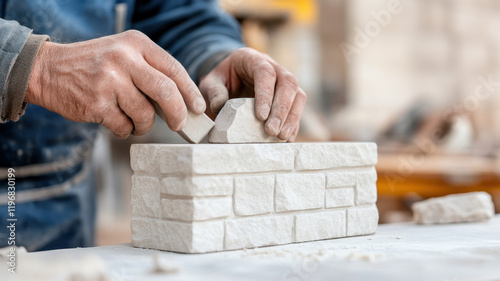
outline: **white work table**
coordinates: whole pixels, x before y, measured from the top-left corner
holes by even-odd
[[[109,280],[125,281],[132,280],[263,280],[412,280],[500,280],[500,215],[487,222],[424,226],[408,223],[381,225],[375,235],[337,239],[247,250],[196,255],[190,254],[181,254],[133,248],[130,244],[110,246],[49,251],[24,254],[18,257],[18,278],[12,278],[14,274],[6,274],[6,264],[2,261],[0,265],[0,277],[7,276],[7,280],[64,280],[51,277],[49,272],[57,272],[60,277],[63,271],[80,270],[88,264],[93,264],[108,275]],[[159,253],[161,262],[178,271],[170,274],[152,273],[154,253]]]

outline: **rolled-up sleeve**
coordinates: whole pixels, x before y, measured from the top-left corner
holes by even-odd
[[[40,47],[50,37],[42,35],[33,35],[31,29],[22,26],[15,21],[9,21],[0,19],[0,97],[0,124],[9,121],[18,121],[23,114],[26,107],[24,99],[28,86],[29,79],[34,60]]]
[[[137,0],[132,20],[132,28],[142,31],[158,44],[171,53],[187,70],[192,79],[198,83],[200,73],[206,72],[229,53],[244,46],[242,42],[239,25],[234,19],[220,9],[216,0],[187,0],[167,1],[157,0],[143,1]]]

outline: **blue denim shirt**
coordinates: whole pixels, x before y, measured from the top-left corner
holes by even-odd
[[[182,63],[194,81],[198,80],[198,70],[207,59],[223,51],[236,49],[243,46],[237,23],[218,8],[216,0],[84,0],[0,0],[0,74],[8,72],[9,62],[16,58],[4,56],[2,50],[8,47],[12,49],[8,53],[20,52],[31,28],[34,34],[48,34],[54,42],[67,43],[91,39],[115,33],[117,21],[115,8],[118,3],[126,4],[127,10],[124,25],[126,29],[136,29],[143,32]],[[20,194],[34,190],[61,186],[68,182],[72,187],[63,194],[34,199],[27,195],[18,205],[18,216],[24,216],[23,224],[18,233],[18,243],[32,250],[82,246],[90,246],[92,242],[93,208],[93,183],[90,173],[75,181],[83,172],[99,125],[69,121],[56,114],[36,105],[28,105],[25,115],[19,121],[0,124],[0,220],[5,221],[7,211],[1,196],[6,194],[7,184],[4,171],[10,167],[15,167],[19,175],[16,181],[16,191]],[[0,247],[5,246],[7,234],[3,228],[0,232]],[[6,20],[15,20],[22,26],[5,25]],[[0,80],[0,87],[6,83]]]

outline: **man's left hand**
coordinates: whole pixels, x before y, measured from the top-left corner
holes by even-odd
[[[299,87],[298,82],[294,75],[267,55],[250,48],[243,48],[234,52],[217,65],[210,73],[200,80],[200,90],[207,100],[213,113],[217,114],[229,98],[246,97],[255,97],[255,109],[257,118],[265,122],[265,130],[271,136],[277,136],[283,140],[293,141],[298,133],[300,120],[306,101],[307,97],[303,90]]]

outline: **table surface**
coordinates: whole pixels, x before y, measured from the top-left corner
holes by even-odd
[[[181,254],[134,248],[129,244],[111,246],[60,250],[22,254],[18,254],[17,261],[18,271],[16,275],[7,273],[5,261],[0,262],[0,276],[7,276],[7,280],[68,280],[69,275],[82,271],[89,281],[93,273],[105,274],[109,280],[125,281],[132,280],[291,280],[448,280],[500,280],[500,215],[487,222],[440,225],[416,225],[412,223],[405,223],[381,225],[375,235],[328,240],[238,251],[203,254]],[[167,272],[155,274],[154,257]]]

